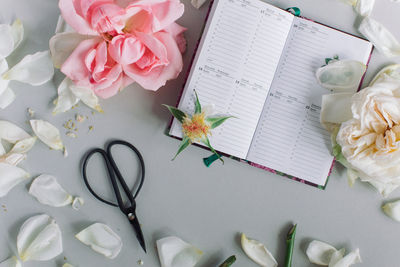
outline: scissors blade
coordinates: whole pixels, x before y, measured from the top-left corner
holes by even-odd
[[[139,222],[136,216],[135,217],[132,221],[131,219],[130,222],[134,229],[136,234],[137,239],[139,243],[145,252],[146,253],[147,253],[146,248],[145,242],[142,230]]]

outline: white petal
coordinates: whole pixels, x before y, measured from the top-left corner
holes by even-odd
[[[22,23],[21,20],[17,19],[16,19],[11,26],[11,30],[13,38],[14,43],[14,47],[13,50],[14,50],[19,46],[23,39],[24,35],[24,28]]]
[[[191,267],[195,266],[202,256],[203,252],[198,249],[190,244],[184,241],[177,237],[171,236],[156,241],[158,253],[161,265],[161,267]]]
[[[396,189],[400,186],[397,184],[387,183],[379,182],[381,181],[368,180],[368,184],[369,183],[376,188],[377,191],[384,197],[386,197]]]
[[[103,111],[99,103],[99,102],[98,98],[90,88],[80,87],[75,86],[71,86],[70,89],[76,97],[86,104],[86,105],[99,112],[103,112]]]
[[[352,60],[339,60],[335,61],[332,61],[327,65],[318,69],[316,73],[317,80],[324,88],[329,89],[336,91],[343,91],[355,93],[357,90],[361,82],[361,80],[366,70],[366,65],[360,62]]]
[[[335,266],[335,264],[336,264],[343,259],[345,253],[345,249],[343,248],[339,250],[338,250],[333,253],[329,262],[329,267]]]
[[[248,239],[244,233],[242,233],[241,240],[241,244],[242,248],[248,257],[261,266],[266,267],[274,267],[278,266],[278,265],[275,259],[265,246],[261,243],[259,241],[255,240]]]
[[[59,130],[53,125],[50,123],[46,121],[40,120],[30,120],[30,123],[32,128],[34,132],[40,140],[51,148],[57,150],[62,150],[64,147],[63,143],[61,139]]]
[[[62,267],[74,267],[74,266],[68,263],[65,263],[65,265],[64,263]]]
[[[112,259],[116,257],[120,253],[122,246],[122,242],[120,237],[114,232],[113,232],[111,228],[104,224],[100,223],[95,223],[78,233],[75,237],[83,243],[91,247],[95,251],[103,255],[108,258]]]
[[[2,120],[0,120],[0,140],[4,140],[11,143],[15,143],[21,140],[32,137],[22,129],[14,124],[10,122]]]
[[[340,0],[343,2],[350,5],[355,6],[357,4],[358,0]]]
[[[83,41],[89,39],[94,38],[93,36],[81,35],[75,32],[65,32],[61,33],[58,33],[51,38],[49,44],[52,60],[55,68],[60,68],[68,57],[69,57],[77,46]]]
[[[396,38],[384,26],[378,22],[368,17],[365,17],[359,27],[359,31],[370,41],[371,41],[376,48],[382,53],[389,57],[393,57],[400,56],[400,44]]]
[[[334,247],[326,243],[320,241],[314,240],[309,245],[306,251],[307,257],[309,258],[310,262],[316,264],[326,266],[328,266],[329,263],[333,254],[338,251]]]
[[[36,86],[41,85],[49,81],[53,77],[54,73],[54,69],[49,50],[42,52],[38,52],[34,54],[25,56],[23,59],[8,71],[2,75],[2,78],[8,80],[13,80],[18,81]]]
[[[13,91],[9,88],[5,88],[7,89],[0,95],[0,107],[1,109],[5,109],[7,107],[15,100],[16,96]]]
[[[11,154],[15,153],[20,154],[24,154],[31,150],[33,147],[37,139],[37,137],[30,137],[17,141],[9,153]]]
[[[80,210],[81,206],[85,205],[83,204],[85,203],[83,198],[79,197],[75,197],[72,203],[72,208],[75,210]]]
[[[354,250],[356,251],[351,252],[341,259],[339,260],[335,263],[331,265],[330,263],[329,266],[330,267],[348,267],[352,265],[357,263],[361,263],[361,259],[359,251],[359,249]]]
[[[56,101],[56,106],[54,110],[53,109],[53,114],[57,114],[63,112],[65,112],[69,110],[75,105],[79,102],[79,98],[78,98],[74,95],[70,89],[70,88],[73,84],[73,83],[70,79],[66,77],[59,86],[58,89],[58,97]]]
[[[11,26],[7,24],[0,24],[0,59],[6,58],[8,56],[13,52],[14,48],[14,40],[12,32]]]
[[[387,203],[382,206],[383,211],[390,217],[395,220],[399,222],[400,222],[400,200],[398,200],[396,201]]]
[[[191,0],[192,5],[196,8],[198,9],[208,1],[206,0]]]
[[[20,258],[24,261],[32,260],[41,261],[47,261],[61,254],[63,250],[61,232],[59,227],[53,219],[47,215],[44,214],[31,217],[26,221],[24,223],[21,227],[17,237],[17,247]]]
[[[8,64],[6,60],[7,59],[1,59],[0,57],[0,76],[8,70]],[[6,80],[0,78],[0,95],[8,88],[9,82],[10,81]]]
[[[0,263],[0,267],[21,267],[21,264],[19,260],[14,256],[15,257],[12,257]]]
[[[62,207],[68,205],[72,203],[74,198],[63,189],[54,176],[42,174],[33,181],[28,192],[32,195],[42,204],[51,206],[56,207]]]
[[[352,187],[357,179],[359,178],[359,176],[356,171],[355,171],[352,169],[347,167],[347,173],[348,183],[350,187]]]
[[[330,130],[333,123],[334,124],[339,124],[348,120],[353,117],[351,109],[351,98],[353,95],[353,93],[337,93],[335,94],[323,95],[322,100],[320,119],[321,123],[326,129]]]
[[[382,69],[372,80],[369,85],[370,87],[374,85],[374,84],[382,81],[388,78],[399,80],[400,80],[400,64],[392,64],[394,65],[390,65]]]
[[[362,16],[369,16],[372,12],[373,8],[375,4],[375,0],[358,0],[358,1],[355,7],[355,11]]]
[[[8,154],[8,153],[0,157],[0,162],[9,164],[15,166],[16,166],[21,162],[26,159],[26,154],[22,154],[16,153]]]
[[[6,163],[0,162],[0,197],[2,197],[6,195],[11,189],[21,182],[29,178],[30,176],[27,172],[20,168]]]

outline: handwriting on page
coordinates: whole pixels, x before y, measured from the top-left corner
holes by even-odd
[[[188,111],[193,109],[193,90],[197,91],[204,105],[214,104],[217,113],[231,115],[238,118],[228,121],[213,133],[211,140],[216,149],[238,157],[245,158],[247,154],[262,110],[276,70],[293,18],[290,14],[259,1],[229,0],[219,0],[212,21],[206,33],[196,64],[196,68],[192,72],[185,89],[185,94],[181,103],[181,108]]]

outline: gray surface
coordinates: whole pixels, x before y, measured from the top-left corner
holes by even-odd
[[[294,267],[310,266],[304,252],[309,239],[319,239],[350,250],[360,247],[364,266],[398,266],[400,249],[398,245],[399,225],[384,215],[380,210],[383,199],[369,186],[359,183],[349,189],[342,167],[336,167],[325,191],[301,184],[231,160],[226,160],[225,166],[216,162],[210,169],[204,167],[201,158],[210,154],[206,151],[193,146],[174,162],[169,161],[177,150],[179,142],[163,134],[170,117],[160,103],[173,104],[177,101],[184,75],[200,32],[206,12],[206,8],[197,11],[185,0],[186,12],[180,22],[189,29],[186,35],[189,44],[185,59],[185,70],[178,80],[170,82],[156,93],[146,91],[137,86],[131,86],[115,97],[103,102],[104,115],[92,115],[88,109],[82,106],[71,112],[53,117],[51,113],[52,106],[51,102],[56,95],[54,82],[36,88],[13,82],[18,98],[8,109],[0,112],[0,119],[7,119],[17,123],[28,130],[26,108],[31,107],[36,111],[37,117],[49,120],[59,127],[68,119],[72,119],[76,112],[89,115],[90,121],[79,126],[79,138],[73,139],[63,136],[69,151],[69,157],[64,159],[61,153],[50,150],[39,142],[23,165],[34,176],[43,173],[55,174],[62,185],[72,193],[84,197],[86,205],[78,212],[68,208],[51,208],[41,205],[27,193],[28,184],[18,186],[0,201],[0,205],[6,205],[8,212],[0,211],[0,261],[16,252],[15,243],[18,230],[24,220],[35,214],[46,213],[56,218],[63,231],[64,253],[54,260],[43,263],[28,262],[23,266],[62,266],[64,255],[69,262],[79,267],[98,266],[137,266],[137,260],[143,259],[146,266],[160,266],[154,245],[156,239],[168,235],[176,235],[199,247],[205,252],[199,267],[215,266],[233,253],[239,257],[236,266],[256,266],[241,251],[238,233],[243,232],[264,242],[279,262],[283,264],[285,247],[284,237],[290,223],[295,222],[299,224],[294,257]],[[85,188],[80,176],[80,158],[89,148],[102,145],[111,138],[120,138],[132,141],[142,152],[147,165],[147,180],[138,201],[138,210],[148,246],[148,255],[142,252],[127,221],[117,209],[106,206],[95,200]],[[1,0],[0,5],[0,14],[5,18],[12,16],[21,18],[25,25],[26,39],[24,43],[11,58],[11,65],[27,53],[47,49],[47,42],[53,33],[58,14],[56,0]],[[354,26],[355,15],[351,8],[335,0],[275,0],[270,2],[281,7],[300,6],[305,16],[352,33],[356,33]],[[74,234],[94,222],[103,222],[109,225],[122,237],[124,246],[119,256],[114,260],[106,259],[75,239]],[[396,30],[400,5],[390,4],[390,0],[379,0],[373,16],[383,21],[386,26]],[[368,73],[367,82],[381,66],[393,62],[375,52]],[[91,172],[97,178],[101,170],[100,165]],[[94,125],[95,130],[87,135],[87,125]],[[129,163],[130,157],[121,157],[121,163]],[[57,84],[61,81],[61,76],[57,75],[53,81]],[[400,196],[400,191],[391,194],[391,199]],[[397,28],[396,36],[400,37],[400,32]],[[98,182],[99,188],[106,183]]]

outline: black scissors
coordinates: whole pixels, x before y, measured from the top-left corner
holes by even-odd
[[[106,146],[106,150],[99,148],[95,148],[89,151],[84,158],[82,170],[83,179],[88,189],[95,198],[109,205],[117,207],[124,213],[135,230],[138,241],[145,252],[146,252],[146,246],[142,230],[136,214],[136,202],[135,200],[143,185],[145,174],[145,167],[143,157],[136,147],[126,141],[120,140],[116,140],[111,142]],[[111,181],[115,194],[117,200],[117,204],[103,199],[95,193],[88,182],[86,170],[89,159],[96,153],[100,154],[103,158],[107,167],[108,175]],[[127,185],[118,168],[112,156],[111,148],[116,145],[120,145],[128,147],[133,151],[134,151],[138,158],[140,163],[141,171],[140,180],[136,192],[133,194]],[[117,182],[117,178],[120,183],[131,205],[124,205]]]

